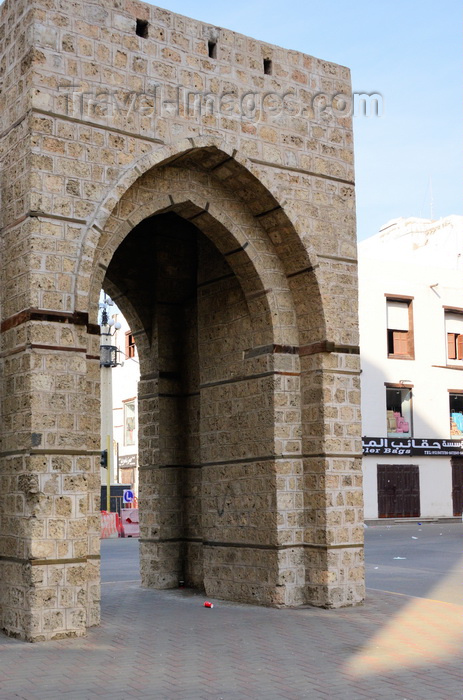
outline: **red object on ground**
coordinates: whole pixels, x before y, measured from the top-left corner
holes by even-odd
[[[204,607],[211,608],[213,608],[213,603],[212,603],[208,601],[204,602]]]

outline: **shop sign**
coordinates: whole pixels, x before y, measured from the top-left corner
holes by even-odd
[[[412,438],[392,438],[370,437],[362,437],[363,455],[375,454],[384,455],[436,456],[458,456],[463,455],[463,440],[459,439],[438,439],[430,438],[426,439]]]
[[[119,468],[123,469],[126,468],[136,468],[137,464],[137,454],[131,454],[129,455],[120,455],[118,460],[119,464]]]

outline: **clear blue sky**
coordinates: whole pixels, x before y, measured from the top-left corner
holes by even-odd
[[[358,239],[372,235],[390,219],[402,216],[431,216],[431,189],[433,218],[462,213],[462,41],[461,32],[462,6],[460,0],[350,0],[235,0],[212,3],[205,0],[167,0],[150,3],[275,44],[348,66],[352,72],[353,91],[358,92],[379,92],[384,98],[385,111],[381,118],[354,117],[357,199]]]

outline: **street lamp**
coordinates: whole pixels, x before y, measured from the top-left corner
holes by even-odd
[[[100,304],[101,312],[101,326],[100,363],[100,367],[113,368],[120,364],[117,360],[118,348],[108,342],[110,338],[114,336],[117,330],[121,329],[121,323],[116,321],[112,318],[108,318],[108,311],[107,306],[114,303],[105,294],[104,301]],[[113,332],[110,331],[114,328]]]
[[[118,347],[111,345],[100,345],[100,367],[112,368],[118,365],[117,359]]]

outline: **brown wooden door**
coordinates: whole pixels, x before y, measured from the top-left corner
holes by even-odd
[[[454,516],[461,516],[463,508],[463,457],[454,457],[451,459],[452,469],[452,486],[453,512]]]
[[[420,517],[419,467],[412,465],[377,465],[377,472],[378,496],[378,514],[380,518]]]

